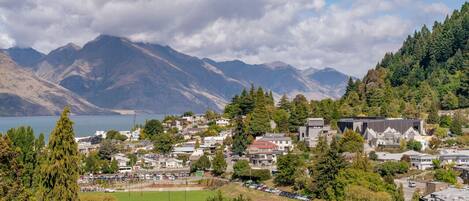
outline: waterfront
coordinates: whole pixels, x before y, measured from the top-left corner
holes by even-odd
[[[111,129],[120,130],[129,130],[132,128],[134,121],[134,115],[85,115],[83,116],[71,116],[71,118],[74,123],[74,130],[77,137],[93,135],[98,130],[107,130]],[[0,117],[0,133],[5,133],[8,129],[21,126],[31,126],[36,134],[45,133],[46,139],[54,127],[59,116],[30,116],[28,117]],[[164,115],[152,114],[143,114],[135,116],[135,123],[142,124],[148,119],[163,119]]]

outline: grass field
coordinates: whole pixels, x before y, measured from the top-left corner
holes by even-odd
[[[215,193],[211,191],[188,191],[186,192],[182,191],[162,192],[158,192],[152,191],[154,192],[131,192],[129,197],[129,193],[125,192],[105,193],[81,193],[80,196],[84,197],[92,195],[103,195],[116,197],[118,201],[204,201],[210,196]]]
[[[125,192],[105,193],[80,193],[82,200],[87,201],[94,201],[98,200],[103,201],[109,201],[104,197],[106,196],[110,197],[111,196],[115,198],[119,201],[206,201],[207,198],[215,194],[216,190],[211,191],[207,190],[203,190],[199,191],[188,191],[186,192],[182,191],[160,192],[156,191],[146,192],[131,192],[129,197],[129,193]],[[219,188],[223,195],[227,197],[232,198],[236,197],[240,194],[252,199],[254,201],[291,201],[291,199],[264,192],[259,191],[246,188],[234,183],[230,183]],[[90,197],[87,199],[82,199],[86,197]]]

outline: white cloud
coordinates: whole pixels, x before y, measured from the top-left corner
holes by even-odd
[[[82,45],[102,33],[128,37],[135,40],[165,44],[188,54],[222,60],[229,59],[239,59],[255,63],[260,63],[280,60],[301,68],[314,67],[333,67],[345,72],[360,76],[375,65],[387,51],[394,51],[399,47],[406,36],[425,23],[431,23],[435,20],[440,20],[451,11],[445,4],[438,2],[403,0],[371,1],[361,0],[355,1],[347,0],[336,3],[328,3],[324,0],[239,0],[235,1],[227,0],[83,0],[30,0],[20,1],[8,0],[0,1],[0,47],[8,47],[13,45],[30,46],[45,52],[70,42]]]

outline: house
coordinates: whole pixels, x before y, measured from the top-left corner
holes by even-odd
[[[223,144],[223,142],[226,138],[228,136],[211,136],[207,137],[204,137],[203,140],[203,145],[208,147],[213,146],[215,146],[217,144],[221,144],[219,145]]]
[[[399,161],[401,160],[403,156],[407,155],[408,156],[412,155],[421,154],[421,153],[411,150],[409,151],[408,151],[400,153],[396,153],[380,152],[376,152],[377,158],[377,160],[382,162],[391,161]]]
[[[433,168],[433,160],[437,159],[438,157],[433,155],[425,154],[417,153],[419,154],[414,154],[410,155],[409,154],[411,167],[421,170],[424,170]]]
[[[377,132],[371,128],[367,128],[364,134],[364,138],[368,144],[372,147],[400,147],[400,141],[403,140],[407,141],[410,140],[414,140],[420,142],[422,145],[422,150],[428,148],[429,142],[431,140],[431,136],[423,136],[418,133],[414,128],[410,128],[403,133],[401,133],[397,130],[393,128],[389,127],[382,132]]]
[[[304,126],[299,127],[299,139],[300,141],[304,141],[308,147],[315,147],[317,143],[318,137],[323,134],[327,134],[328,133],[330,129],[324,125],[324,119],[322,118],[309,118],[308,117],[307,122]]]
[[[173,158],[161,158],[159,161],[160,166],[158,167],[162,168],[173,169],[184,168],[184,165],[182,160],[180,160]]]
[[[130,162],[130,159],[123,154],[120,153],[115,155],[112,158],[112,159],[117,161],[119,167],[127,167]]]
[[[256,167],[260,167],[271,166],[275,165],[277,158],[278,155],[282,155],[283,153],[284,152],[280,151],[277,145],[269,141],[255,140],[247,149],[247,155],[251,164]]]
[[[343,133],[346,130],[351,130],[356,131],[364,135],[366,130],[368,129],[372,130],[377,133],[382,133],[388,128],[393,129],[402,134],[407,132],[411,127],[420,134],[424,136],[425,132],[423,126],[423,121],[419,119],[409,119],[395,118],[373,117],[353,117],[351,118],[344,118],[339,120],[338,123],[339,132]]]
[[[469,150],[461,150],[449,149],[445,149],[440,151],[440,155],[439,159],[442,163],[443,164],[447,164],[464,165],[469,165]]]
[[[261,141],[268,141],[273,143],[277,145],[279,150],[285,152],[285,153],[293,149],[293,145],[292,141],[290,137],[286,137],[284,133],[266,133],[266,134],[262,136],[256,137],[256,140]]]
[[[93,144],[90,142],[79,142],[78,145],[78,149],[80,153],[87,155],[91,152],[94,151],[98,150],[98,149],[100,145],[98,144]]]
[[[449,187],[449,188],[439,191],[434,192],[427,195],[422,198],[421,199],[421,200],[426,201],[468,201],[469,199],[469,189],[465,188],[459,188]]]
[[[185,144],[185,145],[177,147],[174,147],[172,153],[175,154],[192,154],[195,150],[194,144]]]
[[[216,120],[215,123],[217,126],[223,126],[221,127],[228,126],[230,124],[230,120],[226,118],[220,118]]]

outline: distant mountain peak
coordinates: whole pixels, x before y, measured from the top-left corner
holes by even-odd
[[[289,64],[279,61],[273,61],[275,62],[265,63],[264,65],[273,69],[277,68],[281,68],[290,66]]]
[[[45,56],[44,54],[30,47],[12,47],[7,49],[3,50],[8,56],[12,58],[15,62],[21,66],[28,67],[32,66]]]

